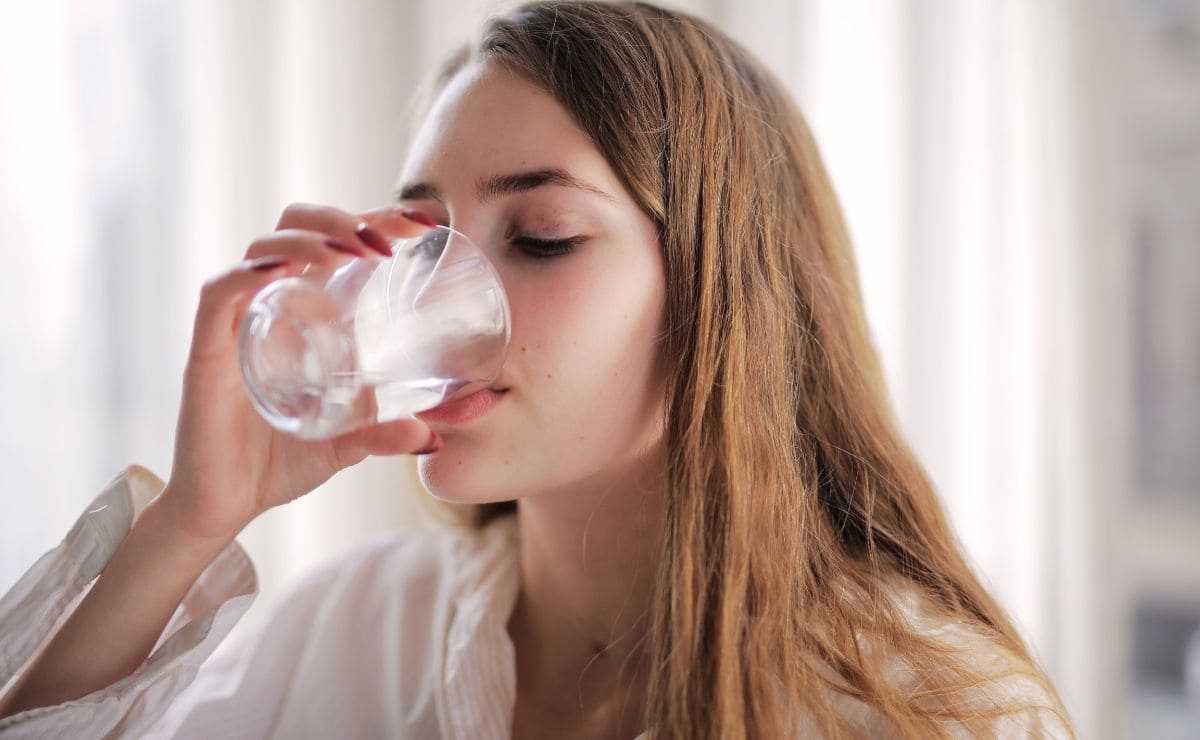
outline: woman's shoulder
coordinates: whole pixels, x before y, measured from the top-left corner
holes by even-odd
[[[1016,710],[997,715],[983,722],[984,727],[973,725],[954,736],[973,737],[981,733],[1006,738],[1010,737],[1073,738],[1059,701],[1035,667],[1015,654],[998,639],[971,621],[946,617],[922,591],[912,584],[893,585],[892,594],[898,611],[907,621],[914,634],[936,643],[980,678],[980,683],[965,696],[958,697],[958,701],[976,705],[985,713],[992,707],[1010,707]],[[921,672],[894,656],[888,663],[895,685],[915,690],[925,682]]]

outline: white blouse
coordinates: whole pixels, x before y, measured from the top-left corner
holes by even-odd
[[[174,614],[148,659],[132,675],[75,701],[28,710],[0,720],[0,737],[227,738],[452,738],[468,740],[509,737],[516,694],[514,649],[506,627],[520,588],[514,517],[502,517],[478,532],[444,533],[409,531],[371,540],[336,562],[315,571],[296,586],[274,612],[259,635],[239,649],[208,659],[258,593],[255,570],[244,550],[234,542],[202,573]],[[41,557],[0,602],[0,706],[32,659],[63,622],[110,559],[144,507],[164,485],[147,469],[132,465],[120,473],[87,508],[60,545]],[[1002,737],[1069,737],[1069,732],[1046,713],[1029,713],[998,719],[995,730]],[[867,734],[877,735],[869,707],[845,702],[845,710]],[[1011,691],[1029,696],[1030,686],[1013,685]],[[930,633],[945,634],[951,625],[935,625]]]

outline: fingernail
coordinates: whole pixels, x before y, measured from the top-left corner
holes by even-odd
[[[437,227],[437,222],[427,213],[414,209],[401,209],[401,215],[409,220],[432,228]]]
[[[253,260],[247,265],[253,270],[263,272],[278,268],[290,264],[288,259],[280,257],[266,257]]]
[[[361,256],[360,252],[339,239],[335,238],[330,238],[325,240],[324,244],[332,249],[357,256]]]
[[[391,257],[392,253],[390,245],[386,238],[379,232],[369,226],[366,222],[359,224],[355,231],[356,234],[364,244],[387,257]]]
[[[441,437],[435,432],[431,430],[431,434],[429,444],[424,449],[416,451],[414,454],[418,455],[429,454],[438,451],[442,448],[444,443]]]

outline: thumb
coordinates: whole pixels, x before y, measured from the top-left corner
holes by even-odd
[[[344,468],[356,464],[370,455],[386,456],[404,454],[426,454],[440,449],[443,440],[424,423],[415,419],[407,418],[362,428],[331,440],[337,458]]]

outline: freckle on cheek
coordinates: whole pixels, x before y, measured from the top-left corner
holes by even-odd
[[[526,346],[522,345],[520,348],[521,353],[522,352],[526,352],[527,350]]]

